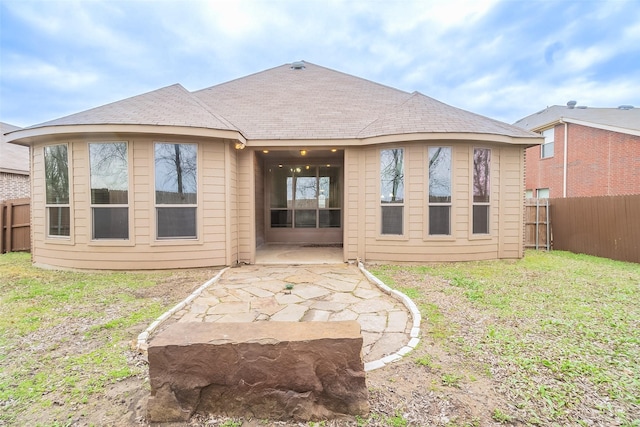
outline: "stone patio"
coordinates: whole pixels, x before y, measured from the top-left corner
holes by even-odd
[[[412,302],[405,296],[394,291],[396,295],[370,281],[357,266],[350,264],[328,264],[324,265],[250,265],[226,269],[217,281],[203,287],[183,305],[178,305],[170,315],[165,314],[154,327],[148,329],[150,335],[159,324],[159,330],[174,322],[252,322],[263,321],[302,322],[356,320],[360,324],[363,337],[363,358],[367,370],[375,369],[399,358],[417,345],[416,318],[419,326],[419,315]]]

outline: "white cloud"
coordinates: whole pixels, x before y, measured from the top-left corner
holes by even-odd
[[[2,74],[4,79],[12,81],[19,81],[28,83],[36,81],[40,84],[55,90],[76,91],[87,87],[93,84],[99,80],[99,76],[95,72],[65,69],[50,63],[34,58],[12,55],[4,61]]]

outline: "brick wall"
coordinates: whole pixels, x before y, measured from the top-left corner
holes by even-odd
[[[569,123],[567,127],[568,131],[568,140],[567,197],[603,196],[614,195],[640,194],[640,136],[636,136]],[[534,191],[539,188],[550,188],[550,198],[563,197],[564,130],[566,125],[560,124],[555,127],[554,153],[553,157],[541,159],[539,145],[526,150],[526,188]]]
[[[0,203],[8,200],[22,198],[30,198],[30,184],[28,175],[23,175],[0,172]]]

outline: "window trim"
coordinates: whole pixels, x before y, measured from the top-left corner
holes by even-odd
[[[545,138],[543,142],[540,146],[540,159],[544,159],[553,158],[555,153],[555,126],[541,131],[541,135]],[[550,149],[551,153],[545,156],[545,147]]]
[[[405,241],[409,240],[407,229],[407,213],[408,207],[407,192],[409,177],[406,172],[407,158],[407,149],[403,146],[392,146],[376,149],[377,157],[377,194],[382,195],[382,182],[381,159],[382,152],[396,149],[403,150],[403,197],[402,202],[382,202],[382,197],[378,197],[377,222],[377,240],[384,240]],[[382,207],[402,207],[402,234],[386,234],[382,233]]]
[[[131,206],[131,198],[133,182],[133,165],[131,159],[131,145],[129,141],[125,140],[92,140],[87,142],[86,146],[87,152],[87,162],[88,196],[89,212],[90,216],[89,220],[90,228],[89,226],[88,244],[92,246],[135,246],[135,240],[133,232],[133,210]],[[91,178],[91,159],[90,148],[91,144],[116,144],[119,143],[125,143],[127,150],[127,204],[96,204],[92,203],[91,193],[92,189]],[[127,232],[128,236],[126,239],[116,238],[95,238],[95,231],[94,208],[122,208],[127,207],[127,217],[128,223]]]
[[[201,186],[201,158],[202,156],[200,144],[196,142],[154,140],[151,144],[151,156],[153,167],[151,193],[152,191],[153,209],[153,227],[150,227],[153,238],[154,245],[188,244],[193,243],[201,243],[203,231],[202,227],[201,204],[202,195]],[[155,156],[157,144],[170,144],[191,145],[196,147],[196,204],[167,204],[157,203],[156,190],[156,165]],[[159,215],[157,211],[162,208],[195,208],[195,231],[196,235],[193,237],[159,237],[158,228]]]
[[[454,202],[455,174],[453,173],[455,168],[455,151],[453,146],[449,145],[427,145],[424,150],[427,175],[425,181],[425,205],[427,208],[424,213],[424,221],[425,227],[423,241],[430,241],[437,240],[440,241],[455,241],[454,219]],[[429,148],[449,148],[451,151],[451,169],[450,174],[451,196],[451,201],[446,203],[440,202],[430,202],[429,162]],[[430,234],[430,212],[431,206],[449,206],[449,234]]]
[[[70,172],[73,170],[71,150],[71,145],[68,141],[63,143],[47,144],[42,146],[42,162],[43,166],[42,170],[44,175],[44,197],[45,215],[44,228],[45,242],[57,244],[74,244],[75,238],[74,231],[74,222],[73,208],[74,204],[73,197],[73,174]],[[46,153],[46,148],[59,145],[63,145],[67,147],[67,169],[69,201],[65,204],[51,204],[47,202],[47,188],[45,163]],[[49,213],[51,208],[65,208],[69,208],[69,235],[52,235],[49,233],[50,229],[50,215]]]
[[[491,239],[493,231],[492,223],[492,208],[493,198],[492,191],[493,159],[493,150],[491,147],[481,146],[472,146],[470,149],[470,175],[469,179],[470,187],[469,230],[469,240],[474,240]],[[474,202],[474,168],[475,150],[478,149],[485,149],[489,151],[489,181],[488,185],[489,193],[489,202]],[[473,211],[475,206],[488,206],[487,219],[487,233],[474,233],[473,227],[474,219],[474,215]]]

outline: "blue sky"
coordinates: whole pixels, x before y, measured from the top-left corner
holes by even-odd
[[[388,0],[384,1],[330,0],[208,1],[186,0],[125,1],[75,0],[0,0],[0,121],[20,126],[33,125],[180,82],[188,90],[197,90],[297,60],[304,60],[410,92],[417,91],[460,108],[510,123],[551,105],[563,105],[570,100],[592,107],[616,107],[624,103],[640,107],[640,1],[636,0]]]

